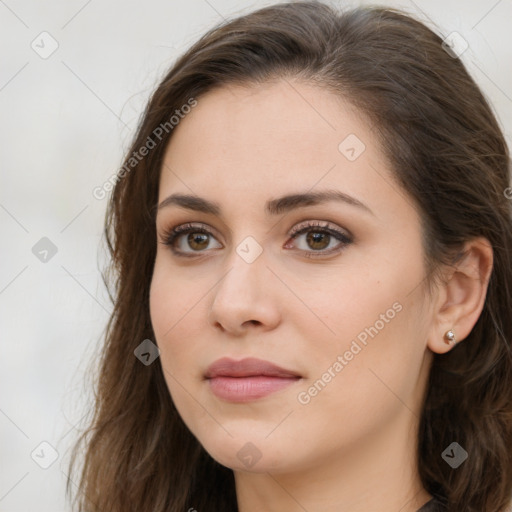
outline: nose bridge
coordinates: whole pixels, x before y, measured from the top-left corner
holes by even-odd
[[[267,327],[274,326],[279,320],[279,313],[276,309],[268,292],[268,281],[270,273],[266,266],[267,262],[263,248],[253,236],[246,236],[241,242],[231,247],[229,256],[226,260],[226,271],[213,291],[210,316],[212,323],[219,325],[224,329],[233,333],[238,332],[244,324],[254,323],[262,324]]]
[[[240,298],[250,294],[254,296],[255,288],[263,285],[263,274],[267,272],[264,251],[262,246],[251,234],[242,239],[242,241],[232,247],[231,252],[227,261],[227,272],[219,284],[219,288],[230,293],[234,293]]]

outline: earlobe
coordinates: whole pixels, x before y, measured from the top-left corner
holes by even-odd
[[[488,240],[480,236],[467,242],[465,246],[464,256],[450,268],[449,276],[443,283],[433,312],[434,316],[427,346],[434,352],[439,353],[446,353],[467,337],[480,317],[484,305],[493,264],[493,250]]]
[[[451,329],[447,331],[444,336],[444,339],[447,344],[451,346],[455,345],[457,342],[457,340],[455,334],[452,329]]]

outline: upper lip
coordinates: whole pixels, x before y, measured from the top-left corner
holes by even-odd
[[[268,361],[255,358],[246,358],[238,361],[225,357],[217,360],[209,366],[205,374],[208,379],[221,376],[232,377],[266,376],[287,378],[296,377],[300,377],[300,374],[294,371],[282,368]]]

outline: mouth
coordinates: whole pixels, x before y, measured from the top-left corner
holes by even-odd
[[[302,376],[297,372],[280,367],[268,361],[254,358],[248,358],[237,361],[227,358],[223,358],[216,361],[206,370],[205,377],[209,383],[210,389],[217,397],[230,402],[243,403],[262,398],[287,387],[301,380]]]

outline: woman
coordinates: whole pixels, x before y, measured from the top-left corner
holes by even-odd
[[[115,183],[104,226],[115,275],[115,309],[108,326],[93,418],[81,441],[86,447],[77,509],[85,511],[255,511],[504,512],[509,504],[512,488],[512,269],[512,230],[508,147],[489,105],[453,51],[447,52],[441,38],[415,19],[390,8],[359,8],[341,13],[320,2],[302,2],[268,7],[225,23],[206,34],[176,62],[150,99],[132,146]]]

